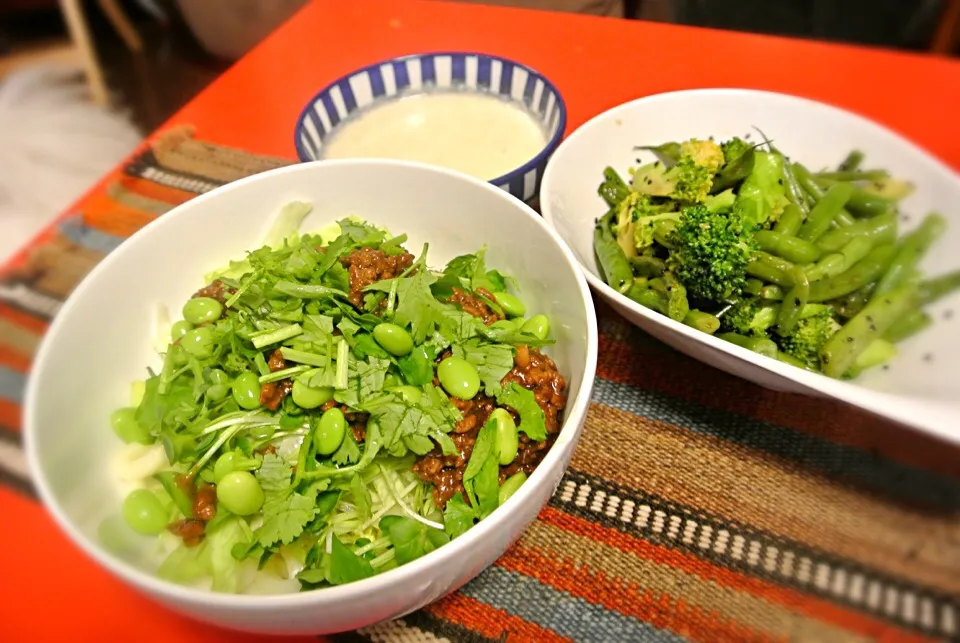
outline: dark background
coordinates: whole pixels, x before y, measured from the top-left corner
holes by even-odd
[[[929,51],[934,34],[949,0],[626,0],[627,16],[640,15],[685,24],[875,46],[921,52]],[[129,111],[136,124],[146,133],[154,129],[229,66],[230,61],[217,59],[206,52],[191,32],[173,0],[154,0],[166,13],[166,21],[159,20],[133,0],[122,3],[144,40],[144,51],[136,56],[129,52],[99,10],[97,3],[88,0],[85,4],[106,78],[116,105]],[[0,0],[0,54],[26,42],[65,34],[56,0]]]

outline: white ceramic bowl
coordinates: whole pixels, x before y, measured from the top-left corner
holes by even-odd
[[[888,370],[875,369],[854,382],[841,382],[766,358],[695,330],[645,308],[613,290],[600,279],[592,248],[594,221],[608,209],[596,192],[606,165],[624,174],[638,159],[653,160],[651,155],[635,152],[634,146],[712,136],[718,140],[748,134],[758,139],[757,126],[786,154],[812,168],[835,167],[854,148],[866,152],[866,166],[883,168],[918,185],[916,192],[902,203],[910,218],[901,222],[901,230],[911,229],[927,211],[939,210],[952,224],[922,265],[929,275],[960,267],[960,180],[951,169],[903,138],[876,123],[843,110],[810,100],[762,91],[731,89],[707,89],[661,94],[639,99],[608,110],[581,126],[557,149],[544,175],[540,196],[543,215],[573,250],[592,288],[634,324],[672,347],[703,362],[771,389],[832,397],[951,440],[960,441],[960,327],[960,292],[930,308],[937,324],[900,345],[900,355]]]
[[[451,171],[396,161],[357,160],[310,163],[274,170],[229,184],[177,207],[133,236],[95,268],[72,295],[51,326],[34,363],[25,401],[25,447],[39,493],[59,525],[88,556],[137,589],[180,612],[221,626],[260,633],[327,633],[350,630],[408,613],[460,587],[493,562],[522,533],[557,487],[579,436],[590,398],[597,357],[597,328],[590,292],[570,251],[530,208],[493,185]],[[119,444],[109,427],[110,411],[127,403],[130,382],[141,377],[146,365],[158,362],[151,349],[156,303],[177,312],[208,272],[258,246],[279,207],[292,200],[307,200],[315,206],[302,229],[315,229],[351,213],[409,236],[409,249],[430,242],[430,265],[439,266],[455,256],[488,246],[487,262],[517,277],[531,308],[549,315],[557,343],[549,350],[569,384],[569,400],[560,436],[538,469],[506,504],[461,537],[422,558],[378,576],[354,583],[310,592],[270,596],[224,595],[190,589],[160,580],[133,558],[121,559],[100,545],[95,533],[103,517],[117,513],[122,499],[106,463]]]

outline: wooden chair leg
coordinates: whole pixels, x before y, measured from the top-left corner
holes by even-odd
[[[947,0],[931,44],[931,52],[946,55],[955,52],[960,43],[960,0]]]
[[[98,0],[99,6],[130,51],[138,54],[143,48],[143,42],[138,32],[128,17],[118,0]]]
[[[82,5],[82,0],[60,0],[60,5],[71,41],[77,49],[86,75],[92,98],[98,104],[104,106],[109,105],[109,97],[102,70],[99,63],[92,39],[91,34]]]

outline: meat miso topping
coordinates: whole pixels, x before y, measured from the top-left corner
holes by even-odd
[[[457,305],[465,312],[474,316],[481,318],[486,325],[490,325],[504,318],[491,309],[484,300],[474,294],[468,293],[458,288],[452,288],[453,293],[448,301]],[[490,301],[494,301],[494,296],[488,291],[482,288],[479,288],[475,291],[484,298]]]
[[[265,383],[261,386],[260,404],[271,410],[277,410],[282,402],[283,398],[290,393],[293,387],[293,382],[289,378],[278,381]],[[283,370],[289,366],[284,358],[280,349],[275,349],[271,354],[267,361],[268,368],[272,372],[277,372]]]
[[[350,284],[349,300],[357,307],[363,307],[364,288],[380,280],[395,278],[413,265],[414,255],[406,252],[396,255],[388,255],[384,251],[365,247],[353,251],[345,257],[340,258],[341,263],[348,269]]]
[[[500,482],[517,472],[532,473],[540,462],[555,439],[567,398],[566,383],[552,359],[538,350],[518,347],[514,368],[501,380],[504,385],[514,382],[534,392],[537,403],[544,412],[547,440],[534,442],[522,433],[519,438],[518,456],[509,465],[500,468]],[[497,405],[495,400],[481,393],[470,400],[450,399],[463,416],[450,436],[459,451],[460,455],[444,455],[438,447],[419,459],[412,469],[423,481],[434,485],[434,499],[439,507],[444,508],[449,500],[459,492],[469,502],[463,486],[463,475],[480,431]],[[520,420],[512,409],[507,408],[516,421]],[[449,352],[439,358],[448,357]]]
[[[222,280],[215,280],[210,284],[199,290],[192,295],[192,298],[206,297],[214,299],[218,301],[222,304],[233,294],[236,292],[236,289],[228,286]]]

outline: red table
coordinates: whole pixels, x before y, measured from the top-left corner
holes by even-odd
[[[760,36],[619,20],[435,2],[352,0],[348,2],[317,1],[301,11],[172,118],[169,124],[194,125],[198,138],[260,153],[295,159],[292,130],[300,109],[321,86],[352,69],[389,57],[429,50],[461,50],[493,53],[523,61],[551,78],[563,94],[569,109],[568,132],[598,113],[621,102],[657,92],[698,87],[751,87],[807,96],[862,113],[898,131],[960,170],[960,63],[945,59]],[[201,626],[169,612],[126,588],[78,553],[37,504],[0,485],[0,504],[6,511],[5,526],[0,531],[2,613],[1,638],[7,641],[47,640],[203,642],[261,640]],[[18,555],[23,542],[42,543],[45,556],[35,558]]]

